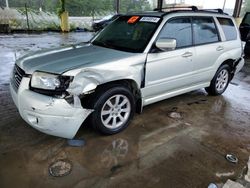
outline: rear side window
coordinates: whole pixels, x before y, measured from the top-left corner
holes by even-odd
[[[237,39],[237,33],[236,29],[232,20],[227,18],[217,18],[223,30],[227,41],[229,40],[233,40]]]
[[[192,37],[191,20],[188,18],[176,18],[167,22],[163,28],[159,36],[159,38],[165,38],[176,39],[177,45],[176,47],[179,48],[187,47],[192,45]]]
[[[199,45],[204,44],[217,42],[219,41],[219,37],[216,26],[215,25],[213,18],[205,17],[204,18],[200,17],[196,18],[194,16],[193,21],[194,41],[195,45]]]

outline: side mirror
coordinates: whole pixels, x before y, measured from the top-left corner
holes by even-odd
[[[165,51],[168,50],[174,50],[176,47],[176,39],[159,39],[155,42],[157,43],[155,44],[157,48],[158,48]]]

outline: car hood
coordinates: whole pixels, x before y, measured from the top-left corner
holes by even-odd
[[[61,74],[65,72],[76,68],[83,67],[92,66],[96,64],[100,64],[112,62],[137,55],[136,53],[132,53],[115,50],[97,46],[90,44],[85,45],[77,45],[60,48],[54,49],[45,50],[33,53],[34,54],[28,54],[16,61],[16,64],[25,71],[26,74],[31,74],[35,71],[40,71]]]

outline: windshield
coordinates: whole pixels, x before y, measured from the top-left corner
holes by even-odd
[[[99,33],[92,43],[94,45],[102,46],[103,47],[115,49],[123,51],[138,53],[143,52],[151,38],[158,26],[160,22],[160,18],[158,17],[131,16],[122,16],[117,19],[106,27],[104,30]]]

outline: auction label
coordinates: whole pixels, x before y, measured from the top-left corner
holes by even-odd
[[[139,20],[142,22],[148,22],[157,23],[160,19],[161,18],[155,17],[143,17]]]

